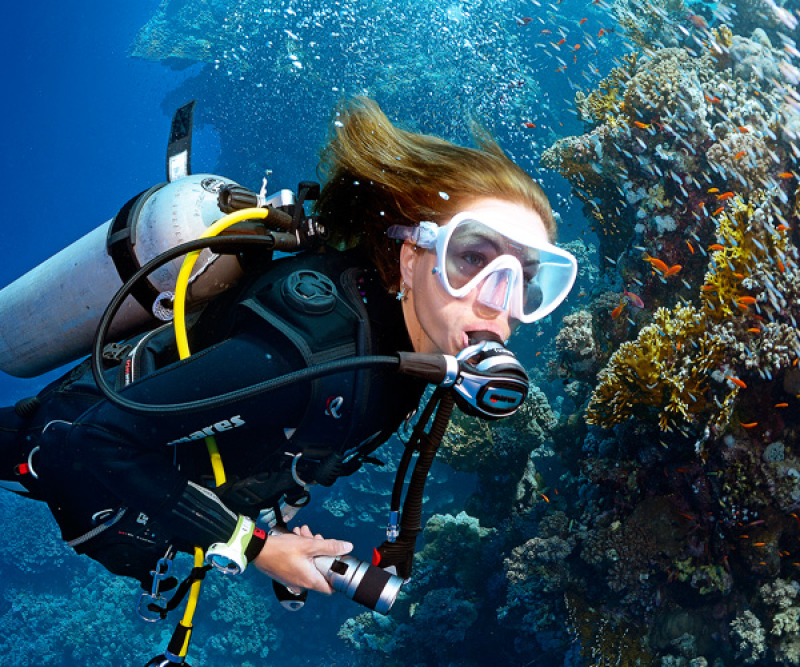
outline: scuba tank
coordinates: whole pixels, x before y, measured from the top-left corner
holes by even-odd
[[[231,180],[208,174],[189,175],[193,101],[176,112],[172,125],[167,155],[168,183],[157,185],[131,199],[114,217],[24,275],[0,291],[0,370],[18,377],[33,377],[75,360],[89,353],[98,324],[107,305],[117,291],[141,266],[170,248],[198,238],[213,223],[223,215],[218,206],[219,193],[224,187],[237,185]],[[169,300],[181,266],[181,259],[177,258],[143,281],[122,307],[111,329],[109,341],[118,340],[151,328],[158,321],[152,310],[164,299]],[[204,301],[227,289],[242,273],[235,255],[214,255],[206,248],[197,262],[187,295],[189,304]]]
[[[99,321],[108,303],[129,276],[124,274],[126,265],[136,268],[170,248],[197,238],[222,215],[217,205],[219,189],[233,181],[210,175],[194,175],[144,191],[128,203],[115,218],[104,223],[0,291],[0,370],[18,377],[34,377],[88,354]],[[181,262],[177,259],[152,276],[138,298],[129,298],[114,323],[109,340],[118,340],[150,327],[156,320],[151,308],[159,294],[174,287]],[[192,284],[189,296],[190,303],[209,298],[228,288],[239,276],[241,271],[235,258],[227,254],[213,261],[209,250],[205,250],[197,266],[196,275],[202,272]]]

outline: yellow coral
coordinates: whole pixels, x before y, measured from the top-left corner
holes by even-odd
[[[706,393],[708,376],[720,365],[726,345],[707,331],[704,319],[699,311],[690,305],[679,305],[672,311],[661,307],[655,312],[653,323],[643,328],[635,341],[623,343],[599,376],[600,381],[593,393],[587,411],[587,423],[609,427],[620,424],[632,416],[644,417],[652,411],[658,412],[659,426],[664,431],[670,431],[692,421],[694,416],[711,409]]]
[[[577,596],[569,593],[564,595],[568,617],[567,628],[574,642],[578,644],[582,658],[595,667],[647,667],[652,664],[653,657],[647,644],[646,632],[630,622],[625,623],[609,614],[591,606]]]
[[[718,322],[730,318],[738,317],[750,312],[750,304],[746,303],[752,296],[747,284],[766,266],[769,272],[774,272],[775,267],[781,273],[786,270],[784,264],[789,242],[786,233],[764,223],[765,216],[758,212],[767,199],[763,192],[755,191],[747,202],[742,196],[733,197],[729,206],[717,219],[717,244],[712,246],[711,267],[705,277],[705,283],[701,291],[705,317]]]
[[[616,125],[623,114],[624,108],[622,99],[625,88],[635,72],[638,55],[638,51],[623,56],[624,65],[612,69],[608,76],[600,82],[597,90],[591,92],[587,95],[581,91],[576,92],[575,102],[579,115],[585,122],[596,123],[608,123],[612,127]]]
[[[730,27],[722,23],[718,28],[712,28],[711,33],[714,42],[725,49],[729,49],[733,43],[733,33]]]

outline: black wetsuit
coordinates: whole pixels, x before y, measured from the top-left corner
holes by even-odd
[[[341,373],[221,407],[175,416],[140,416],[123,411],[100,396],[86,362],[39,394],[39,408],[22,419],[11,407],[0,414],[0,479],[22,481],[34,495],[47,501],[67,541],[117,573],[138,577],[144,585],[155,562],[170,543],[183,550],[230,539],[239,513],[254,517],[284,496],[302,492],[295,478],[327,484],[359,467],[362,458],[387,439],[417,405],[425,385],[386,367]],[[282,258],[214,300],[190,327],[191,357],[179,362],[170,325],[133,340],[133,346],[108,373],[126,398],[152,404],[171,404],[213,397],[325,361],[364,355],[386,355],[411,348],[399,303],[382,288],[375,269],[358,252],[330,252]],[[228,483],[216,490],[204,435],[215,435]],[[17,467],[37,444],[41,448],[30,458],[38,479],[19,473]],[[327,297],[324,275],[336,286],[334,295]],[[308,292],[321,292],[322,299],[306,299]]]

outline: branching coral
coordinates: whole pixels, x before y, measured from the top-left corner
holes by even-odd
[[[730,181],[738,180],[741,185],[748,191],[754,190],[767,182],[773,164],[769,155],[771,150],[764,137],[754,134],[736,131],[730,133],[712,146],[707,153],[708,162],[713,166]]]
[[[598,84],[598,89],[587,94],[581,91],[576,92],[575,105],[580,118],[585,122],[591,124],[611,123],[613,125],[620,122],[620,118],[625,118],[624,112],[623,95],[628,83],[635,72],[638,52],[634,52],[623,56],[623,65],[612,69],[608,76]]]
[[[766,652],[765,633],[760,621],[750,610],[746,610],[731,623],[732,635],[736,642],[737,654],[746,664],[753,664],[759,661]]]
[[[654,43],[677,45],[677,36],[673,26],[677,18],[682,15],[684,7],[684,0],[657,0],[653,2],[641,2],[641,0],[615,0],[613,7],[613,12],[619,22],[623,27],[629,39],[639,47],[647,49]]]
[[[717,368],[725,352],[725,347],[706,330],[705,322],[698,311],[690,305],[676,307],[672,312],[662,307],[654,313],[653,323],[642,329],[636,341],[625,343],[615,352],[608,365],[599,375],[599,383],[592,396],[587,412],[587,423],[610,427],[623,422],[632,416],[647,417],[655,411],[661,430],[668,431],[693,423],[697,417],[709,411],[711,406],[707,392],[710,374]]]
[[[706,115],[706,106],[698,76],[690,57],[684,49],[661,49],[644,61],[633,76],[625,91],[624,97],[625,109],[634,121],[662,121],[686,114],[698,115],[701,122]]]

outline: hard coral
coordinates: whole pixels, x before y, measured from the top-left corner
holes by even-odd
[[[736,131],[730,133],[710,147],[707,153],[708,162],[731,181],[735,179],[749,191],[756,189],[766,182],[772,167],[772,163],[768,153],[770,149],[764,137],[754,134]]]
[[[608,76],[599,83],[598,90],[592,91],[587,95],[581,91],[576,92],[575,105],[580,118],[585,122],[591,124],[599,124],[607,122],[617,124],[619,118],[624,116],[623,96],[625,89],[635,70],[638,56],[637,51],[623,56],[623,65],[612,69]]]
[[[615,619],[610,615],[598,610],[576,596],[565,595],[568,615],[568,628],[575,644],[579,647],[580,654],[588,663],[598,667],[609,667],[620,665],[631,667],[644,667],[652,664],[652,656],[647,646],[643,631],[634,624]]]
[[[731,623],[732,638],[735,642],[737,650],[737,656],[743,659],[744,664],[753,664],[759,661],[766,652],[765,633],[760,621],[751,611],[746,610]]]
[[[709,334],[700,313],[691,305],[678,305],[672,312],[662,307],[656,311],[652,323],[641,330],[636,341],[622,344],[612,357],[608,365],[598,376],[599,383],[592,396],[587,412],[587,423],[610,427],[623,422],[633,416],[647,417],[655,411],[661,430],[668,431],[686,425],[710,409],[707,391],[709,375],[716,369],[723,357],[726,347],[717,339]]]
[[[732,199],[727,209],[718,215],[716,236],[718,243],[714,245],[702,292],[705,314],[710,320],[743,319],[754,325],[755,321],[751,316],[766,312],[772,318],[788,306],[787,298],[799,296],[797,280],[797,252],[790,242],[786,225],[778,225],[773,214],[774,198],[763,191],[755,191],[747,198],[738,195]]]
[[[601,355],[596,343],[592,325],[593,319],[591,313],[586,310],[578,310],[563,318],[563,325],[556,337],[555,342],[558,358],[559,376],[563,377],[584,378],[591,378],[598,371]]]
[[[688,106],[691,113],[704,118],[706,109],[699,78],[692,60],[685,50],[676,48],[656,50],[649,58],[641,60],[624,93],[625,109],[632,119],[647,122],[654,120],[672,118],[683,113],[683,108]]]

